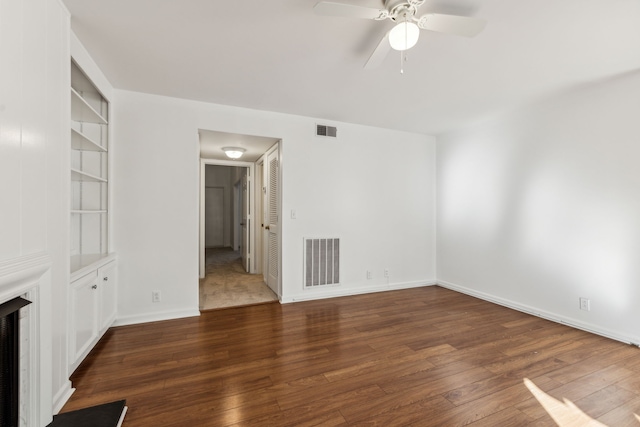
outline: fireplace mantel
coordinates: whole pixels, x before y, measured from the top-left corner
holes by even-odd
[[[28,290],[32,284],[39,282],[41,277],[50,269],[51,261],[47,253],[39,253],[0,262],[0,301],[6,301],[22,294],[22,289]]]

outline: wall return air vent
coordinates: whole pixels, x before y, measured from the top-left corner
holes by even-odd
[[[317,124],[316,127],[316,136],[329,137],[337,138],[337,128],[332,126],[323,125]]]
[[[310,289],[319,286],[339,284],[340,256],[340,238],[328,238],[312,239],[308,238],[304,240],[304,252],[303,256],[305,261],[304,270],[304,285],[306,289]]]

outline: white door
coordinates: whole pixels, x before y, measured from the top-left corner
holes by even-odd
[[[267,284],[277,295],[281,295],[278,290],[279,272],[279,221],[280,217],[279,190],[279,151],[277,145],[267,156],[264,181],[266,188],[265,230],[266,236],[266,252],[267,256],[265,265]]]
[[[251,224],[249,213],[250,201],[250,189],[248,184],[247,173],[245,172],[242,179],[241,211],[242,212],[241,231],[241,247],[242,261],[245,271],[250,272],[249,240],[250,236]]]
[[[263,165],[263,161],[261,161],[256,164],[254,177],[256,181],[254,187],[254,196],[253,200],[254,206],[253,218],[255,218],[253,229],[255,234],[254,251],[254,256],[255,274],[262,274],[266,284],[266,277],[263,267],[265,250],[263,246],[265,218],[263,214],[264,206]]]
[[[231,246],[235,252],[235,250],[241,251],[241,233],[242,213],[241,204],[242,190],[241,188],[242,184],[239,180],[233,187],[233,213],[232,218],[233,226],[232,224],[233,229],[232,244]]]
[[[205,192],[205,247],[222,247],[224,244],[224,188],[220,187],[206,187]]]

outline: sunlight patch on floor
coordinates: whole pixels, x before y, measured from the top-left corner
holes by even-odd
[[[586,414],[572,402],[567,399],[560,401],[547,394],[536,386],[530,379],[524,378],[524,384],[552,418],[559,427],[607,427],[606,425],[593,419]],[[640,421],[640,417],[636,414],[634,414],[637,420]]]

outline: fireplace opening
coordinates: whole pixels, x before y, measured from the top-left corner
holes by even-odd
[[[19,383],[20,365],[19,337],[20,331],[20,326],[19,309],[31,303],[28,300],[18,297],[0,305],[0,426],[17,427],[19,420],[19,405],[20,387]]]

